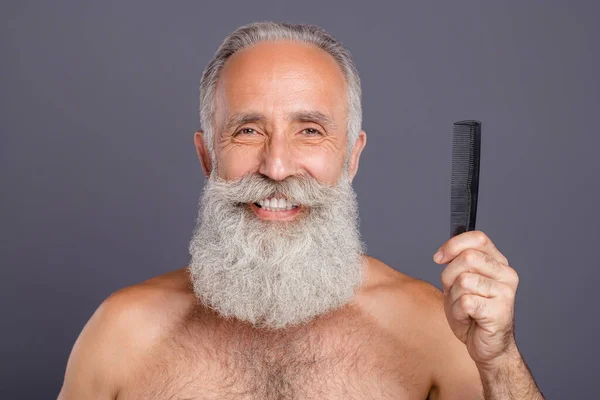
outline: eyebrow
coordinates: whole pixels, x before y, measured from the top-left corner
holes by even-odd
[[[326,128],[334,128],[336,125],[332,117],[322,112],[312,110],[314,111],[297,111],[290,114],[288,121],[293,122],[311,122],[319,124]],[[226,131],[229,131],[235,127],[245,124],[250,123],[262,122],[267,119],[264,114],[253,112],[246,113],[246,112],[232,114],[225,127]]]
[[[291,114],[290,120],[294,122],[311,122],[319,124],[325,127],[334,128],[335,124],[332,117],[326,114],[319,111],[299,111]]]
[[[228,121],[225,127],[226,131],[229,131],[235,127],[245,124],[264,121],[266,119],[263,114],[257,113],[236,113],[231,116]]]

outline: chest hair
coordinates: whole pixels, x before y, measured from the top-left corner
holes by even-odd
[[[225,321],[200,324],[191,319],[152,352],[143,381],[140,399],[242,399],[246,400],[307,399],[396,399],[409,398],[408,393],[415,390],[415,386],[422,386],[422,379],[416,371],[414,360],[407,357],[408,352],[402,345],[367,320],[347,317],[337,321],[316,321],[302,327],[280,331],[258,330],[242,324]]]

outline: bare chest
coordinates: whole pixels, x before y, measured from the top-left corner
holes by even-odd
[[[290,334],[258,335],[241,329],[228,332],[206,331],[200,336],[179,335],[172,338],[156,348],[128,387],[120,393],[118,399],[226,400],[255,400],[364,399],[426,399],[431,385],[427,372],[419,362],[418,354],[393,338],[364,326],[359,326],[339,328],[335,335],[308,329],[299,330]]]

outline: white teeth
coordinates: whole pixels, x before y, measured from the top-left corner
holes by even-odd
[[[266,198],[268,199],[263,199],[257,202],[262,208],[268,211],[275,211],[273,212],[290,210],[293,208],[298,207],[298,205],[291,202],[284,198]]]

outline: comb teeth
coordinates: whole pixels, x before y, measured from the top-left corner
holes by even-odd
[[[451,195],[451,236],[475,229],[479,180],[479,175],[481,131],[481,122],[473,120],[454,122],[453,129]]]

